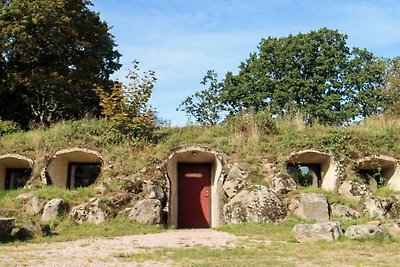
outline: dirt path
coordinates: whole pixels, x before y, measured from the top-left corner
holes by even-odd
[[[141,235],[126,236],[111,238],[102,238],[84,239],[75,241],[65,242],[33,244],[8,245],[0,246],[0,266],[136,266],[131,263],[128,264],[120,259],[117,255],[131,255],[150,248],[163,247],[175,248],[184,247],[205,246],[218,248],[227,247],[233,247],[238,238],[231,234],[208,229],[170,230],[162,233]],[[155,263],[147,262],[144,266],[160,266],[160,263]],[[163,264],[168,267],[168,262]]]

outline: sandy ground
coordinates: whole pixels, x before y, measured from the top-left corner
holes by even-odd
[[[161,247],[177,248],[184,247],[204,246],[217,248],[230,247],[234,246],[237,237],[229,233],[216,231],[211,229],[191,229],[187,230],[169,230],[163,233],[127,236],[111,238],[96,238],[65,242],[33,244],[25,244],[0,246],[0,266],[137,266],[135,263],[123,261],[123,257],[118,257],[118,255],[132,255],[152,248]],[[149,262],[141,263],[140,266],[168,266],[172,264],[167,262],[161,263]]]

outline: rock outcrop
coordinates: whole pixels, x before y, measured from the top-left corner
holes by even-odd
[[[29,221],[26,225],[22,226],[16,233],[15,236],[20,240],[26,240],[31,239],[35,237],[42,237],[51,235],[51,230],[49,225],[47,224],[37,223],[33,221]]]
[[[12,232],[12,231],[15,226],[15,219],[13,218],[1,218],[0,216],[0,238],[5,238],[9,236]]]
[[[39,214],[43,211],[45,204],[46,204],[44,200],[39,199],[38,197],[34,195],[34,196],[31,197],[24,206],[25,213],[32,216]]]
[[[277,173],[277,174],[273,176],[272,181],[271,179],[270,187],[272,191],[278,194],[286,194],[291,191],[295,190],[297,187],[295,182],[292,177],[288,174],[284,173]]]
[[[327,199],[322,194],[312,193],[301,193],[299,207],[295,210],[295,214],[301,218],[305,220],[314,220],[318,222],[323,222],[328,221],[330,217],[329,214],[329,205]]]
[[[237,195],[245,186],[245,183],[243,179],[237,179],[233,180],[227,180],[223,185],[223,189],[228,197],[230,199]]]
[[[117,214],[115,210],[105,201],[103,201],[99,198],[93,198],[88,201],[90,202],[72,208],[69,214],[70,218],[78,223],[82,223],[86,221],[96,224],[102,223],[108,218],[113,217]]]
[[[331,207],[331,215],[334,217],[339,217],[343,219],[351,220],[356,219],[360,217],[360,213],[354,209],[342,204],[332,204]]]
[[[343,230],[339,222],[322,222],[324,223],[308,224],[299,224],[294,226],[293,230],[295,237],[298,242],[313,242],[322,240],[333,241],[337,240],[343,233]]]
[[[392,203],[390,199],[383,198],[379,197],[369,197],[364,201],[363,206],[363,210],[365,214],[367,214],[370,218],[377,219],[384,219],[391,216],[389,214]]]
[[[388,232],[380,226],[371,224],[367,224],[363,225],[355,225],[351,226],[346,230],[345,235],[347,237],[351,239],[355,239],[358,240],[363,239],[380,238],[384,238],[389,236]]]
[[[240,179],[245,180],[248,175],[246,171],[241,170],[237,164],[234,164],[230,169],[227,175],[227,180],[231,180]]]
[[[353,181],[345,181],[339,186],[338,191],[339,194],[349,198],[359,200],[363,198],[365,198],[371,195],[371,193],[369,190],[367,185],[358,183]]]
[[[224,207],[224,217],[227,223],[257,222],[276,222],[285,218],[287,214],[287,208],[274,192],[265,186],[252,186],[254,187],[244,189],[228,202]]]
[[[161,217],[162,207],[161,202],[157,199],[145,199],[137,202],[130,212],[128,216],[130,219],[144,224],[160,224],[161,222]]]
[[[46,203],[46,204],[43,209],[43,213],[41,219],[41,221],[46,222],[55,219],[60,216],[64,215],[67,211],[68,209],[68,205],[61,199],[53,199]]]

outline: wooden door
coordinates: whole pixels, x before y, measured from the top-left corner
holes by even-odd
[[[208,228],[211,224],[211,186],[211,164],[185,163],[178,163],[178,228]]]

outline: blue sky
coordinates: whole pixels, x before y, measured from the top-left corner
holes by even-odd
[[[183,125],[188,121],[184,112],[175,111],[179,104],[188,96],[199,90],[206,89],[199,84],[208,69],[214,69],[222,79],[227,71],[237,72],[237,66],[248,57],[251,52],[255,52],[261,39],[269,36],[280,37],[318,29],[324,27],[335,29],[348,35],[348,46],[366,48],[377,56],[384,57],[400,56],[400,1],[396,0],[367,1],[355,0],[263,0],[145,0],[93,0],[93,10],[100,12],[101,19],[107,22],[122,54],[121,62],[124,66],[113,77],[123,81],[131,62],[136,58],[139,62],[142,70],[154,70],[158,79],[150,104],[157,110],[161,118],[171,120],[173,125]]]

